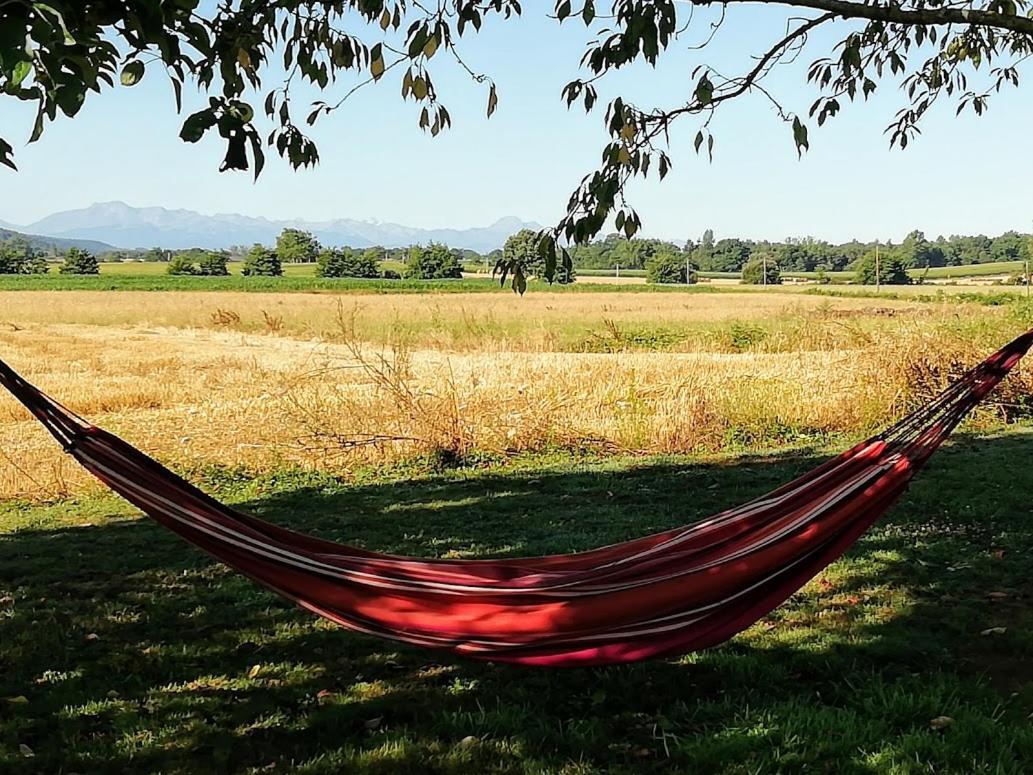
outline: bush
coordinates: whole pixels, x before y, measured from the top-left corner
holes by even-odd
[[[389,269],[385,269],[379,275],[381,279],[390,280],[401,280],[401,275],[397,271]]]
[[[165,272],[169,275],[194,275],[199,273],[190,254],[184,253],[173,256],[169,262]]]
[[[242,274],[246,276],[282,276],[283,272],[280,260],[276,253],[260,244],[256,243],[251,249],[245,258],[242,270]]]
[[[20,238],[13,238],[0,243],[0,274],[46,274],[49,268],[44,257],[35,251],[28,241]]]
[[[379,277],[379,251],[372,249],[361,252],[346,248],[342,249],[325,249],[319,255],[315,274],[320,277],[341,277],[374,278]]]
[[[774,285],[781,284],[782,280],[780,271],[775,260],[769,257],[765,260],[764,258],[756,258],[749,261],[742,269],[741,284]]]
[[[197,274],[205,276],[228,276],[229,274],[227,263],[228,259],[228,254],[222,251],[206,251],[201,253],[197,263]]]
[[[99,274],[99,264],[96,256],[88,251],[73,247],[66,252],[63,262],[58,270],[60,274],[77,275],[95,275]]]
[[[685,257],[669,250],[661,250],[653,255],[646,263],[646,278],[648,283],[665,284],[695,284],[698,280],[696,269]]]
[[[891,255],[882,255],[879,260],[879,283],[889,285],[906,285],[911,283],[912,279],[908,273],[905,263],[898,257]],[[856,265],[855,270],[854,281],[859,284],[866,285],[876,285],[876,258],[874,252],[865,255]]]
[[[439,243],[432,243],[427,246],[414,246],[409,249],[404,272],[406,277],[412,279],[462,279],[462,273],[461,266],[457,257],[447,246]]]

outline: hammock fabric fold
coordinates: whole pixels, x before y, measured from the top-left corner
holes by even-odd
[[[1033,345],[1033,329],[986,359],[928,404],[891,427],[769,494],[692,525],[582,553],[513,559],[465,560],[411,558],[377,553],[308,536],[276,526],[223,505],[117,437],[81,419],[36,389],[0,360],[0,383],[19,399],[81,465],[145,514],[218,560],[312,612],[353,630],[418,646],[447,650],[469,657],[534,665],[565,666],[614,664],[683,653],[721,643],[765,616],[845,551],[883,515],[958,423],[999,383]]]

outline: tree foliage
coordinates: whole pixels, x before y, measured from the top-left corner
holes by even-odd
[[[81,275],[95,275],[99,274],[99,264],[95,255],[88,251],[75,247],[71,247],[65,254],[64,259],[58,270],[60,274]]]
[[[866,285],[875,285],[877,275],[880,284],[895,285],[906,285],[911,283],[911,278],[907,271],[907,266],[898,255],[891,253],[887,255],[880,252],[877,260],[875,250],[864,256],[855,268],[854,283]]]
[[[376,278],[380,276],[380,263],[381,251],[373,248],[361,251],[348,248],[327,248],[320,253],[317,260],[316,275],[320,277],[339,277]]]
[[[208,250],[210,251],[201,251],[197,259],[197,274],[204,276],[228,276],[229,274],[227,263],[229,258],[228,252],[220,251]]]
[[[180,253],[173,256],[168,263],[166,267],[166,274],[174,276],[188,276],[197,274],[198,272],[192,255],[188,253]]]
[[[550,282],[570,283],[574,281],[573,259],[567,249],[561,249],[557,255],[554,241],[550,236],[524,229],[508,238],[500,255],[493,269],[493,276],[499,276],[502,284],[511,276],[514,292],[522,293],[526,290],[527,280],[533,277],[540,277]]]
[[[166,271],[168,275],[228,276],[229,272],[227,264],[229,257],[227,252],[195,248],[177,252],[170,258]]]
[[[431,243],[426,246],[412,246],[409,250],[406,261],[404,274],[407,279],[462,279],[462,268],[456,255],[445,245],[438,243]]]
[[[29,241],[19,237],[0,241],[0,274],[44,274],[48,272],[48,265],[44,256],[35,250]]]
[[[661,250],[650,257],[645,266],[647,282],[661,284],[695,284],[698,279],[697,271],[686,254],[680,251],[666,250]]]
[[[782,283],[781,273],[777,262],[771,257],[760,256],[752,259],[743,266],[741,274],[741,284],[776,285]]]
[[[281,262],[276,252],[256,243],[246,255],[242,269],[242,274],[246,276],[282,276],[283,271]]]
[[[320,244],[310,232],[292,228],[284,228],[277,238],[275,250],[282,263],[310,263],[316,261],[321,249]]]
[[[680,253],[683,249],[673,243],[656,239],[628,238],[622,234],[610,233],[604,239],[572,247],[570,251],[575,266],[588,269],[645,269],[649,260],[660,251]]]
[[[595,170],[589,172],[571,194],[565,214],[540,243],[547,279],[566,264],[559,242],[585,243],[610,223],[628,238],[639,232],[641,219],[626,197],[627,184],[635,177],[666,176],[672,167],[667,142],[673,127],[689,122],[697,154],[715,154],[714,114],[726,103],[747,97],[769,101],[799,154],[810,148],[812,129],[835,117],[846,103],[896,85],[902,106],[887,130],[891,145],[905,147],[917,137],[923,117],[941,101],[982,115],[995,92],[1019,84],[1019,64],[1033,53],[1033,24],[1028,0],[908,0],[780,0],[799,16],[765,16],[748,38],[767,38],[756,50],[741,46],[741,65],[722,61],[720,71],[709,62],[708,51],[729,6],[754,0],[731,0],[718,6],[669,0],[614,0],[610,2],[557,0],[551,15],[560,23],[579,22],[590,32],[582,60],[586,73],[573,78],[561,91],[564,102],[601,114],[608,137]],[[184,85],[197,85],[209,103],[184,119],[179,137],[193,144],[212,132],[226,147],[220,170],[262,170],[269,147],[295,168],[315,164],[320,154],[306,127],[343,108],[357,87],[388,82],[415,106],[416,124],[434,136],[452,125],[436,73],[444,61],[466,72],[484,92],[488,117],[496,110],[500,95],[489,75],[471,70],[460,51],[463,38],[477,33],[490,17],[505,20],[522,13],[520,0],[441,0],[435,4],[399,0],[246,0],[216,4],[190,0],[89,0],[7,0],[0,4],[0,94],[37,104],[37,116],[29,137],[34,142],[57,115],[76,116],[89,96],[117,85],[132,87],[149,73],[169,78],[178,108]],[[639,105],[621,95],[600,103],[600,82],[614,72],[638,62],[659,67],[667,50],[677,45],[689,45],[699,58],[683,94],[672,95],[673,107]],[[806,48],[809,104],[784,104],[766,79],[781,66],[797,61]],[[319,91],[320,97],[299,113],[298,86]],[[11,142],[0,138],[0,163],[14,166]],[[501,275],[525,281],[517,267],[500,266]]]

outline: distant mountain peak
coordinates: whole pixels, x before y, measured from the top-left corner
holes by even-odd
[[[271,245],[283,227],[307,229],[326,245],[360,247],[372,246],[397,247],[433,241],[486,253],[501,247],[509,236],[523,228],[540,229],[540,225],[512,216],[501,217],[489,226],[460,229],[438,228],[430,229],[410,227],[377,219],[359,220],[343,217],[317,222],[289,218],[273,219],[230,213],[208,215],[185,209],[168,209],[160,206],[135,207],[122,201],[115,200],[48,215],[21,230],[63,238],[97,240],[124,248],[160,247],[174,249],[195,247],[224,248],[237,244],[263,243]]]

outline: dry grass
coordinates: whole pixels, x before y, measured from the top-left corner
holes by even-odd
[[[270,312],[268,299],[210,299],[201,308],[186,294],[69,295],[60,296],[73,303],[63,309],[32,307],[24,294],[8,295],[4,317],[22,322],[0,330],[3,358],[74,410],[112,429],[164,461],[185,470],[211,465],[242,466],[259,472],[288,464],[344,472],[352,466],[428,454],[459,460],[475,452],[505,454],[546,449],[672,453],[791,442],[818,435],[861,432],[881,424],[939,388],[989,349],[988,334],[955,334],[948,319],[931,317],[930,308],[842,305],[794,309],[797,340],[789,341],[787,330],[746,320],[741,315],[785,312],[786,298],[762,297],[756,308],[742,307],[743,296],[692,297],[691,302],[617,294],[599,299],[544,295],[522,301],[491,298],[479,315],[514,315],[527,301],[525,321],[572,315],[601,316],[614,353],[514,352],[489,337],[476,349],[453,351],[439,344],[444,328],[436,316],[469,314],[429,297],[375,297],[380,307],[337,308],[321,297],[305,297],[311,309],[286,296]],[[74,492],[88,484],[84,476],[6,395],[0,398],[0,497],[46,498]],[[623,352],[621,327],[652,314],[706,320],[716,341],[750,352]],[[402,317],[423,326],[421,347],[413,348],[390,327],[371,336],[372,320]],[[300,320],[318,320],[331,336],[303,339],[287,335]],[[1029,394],[1029,377],[1011,382],[1010,404]],[[88,321],[104,320],[100,300],[116,324],[54,322],[78,314]],[[261,318],[260,333],[240,332],[241,320]],[[716,326],[713,322],[738,312],[735,322]],[[174,320],[197,327],[167,327]]]
[[[832,319],[864,319],[874,324],[885,323],[889,315],[916,318],[935,314],[935,306],[888,300],[814,297],[788,293],[695,294],[597,293],[570,294],[534,293],[520,299],[510,294],[417,294],[395,295],[264,294],[205,292],[18,291],[0,293],[0,326],[27,327],[40,324],[74,324],[168,328],[216,328],[255,333],[271,331],[298,338],[338,339],[340,307],[355,321],[355,334],[365,341],[383,343],[402,341],[417,349],[484,351],[506,350],[540,352],[588,349],[609,321],[628,331],[663,330],[676,333],[682,342],[673,349],[700,350],[726,349],[709,334],[713,328],[734,321],[809,328],[815,316]]]

